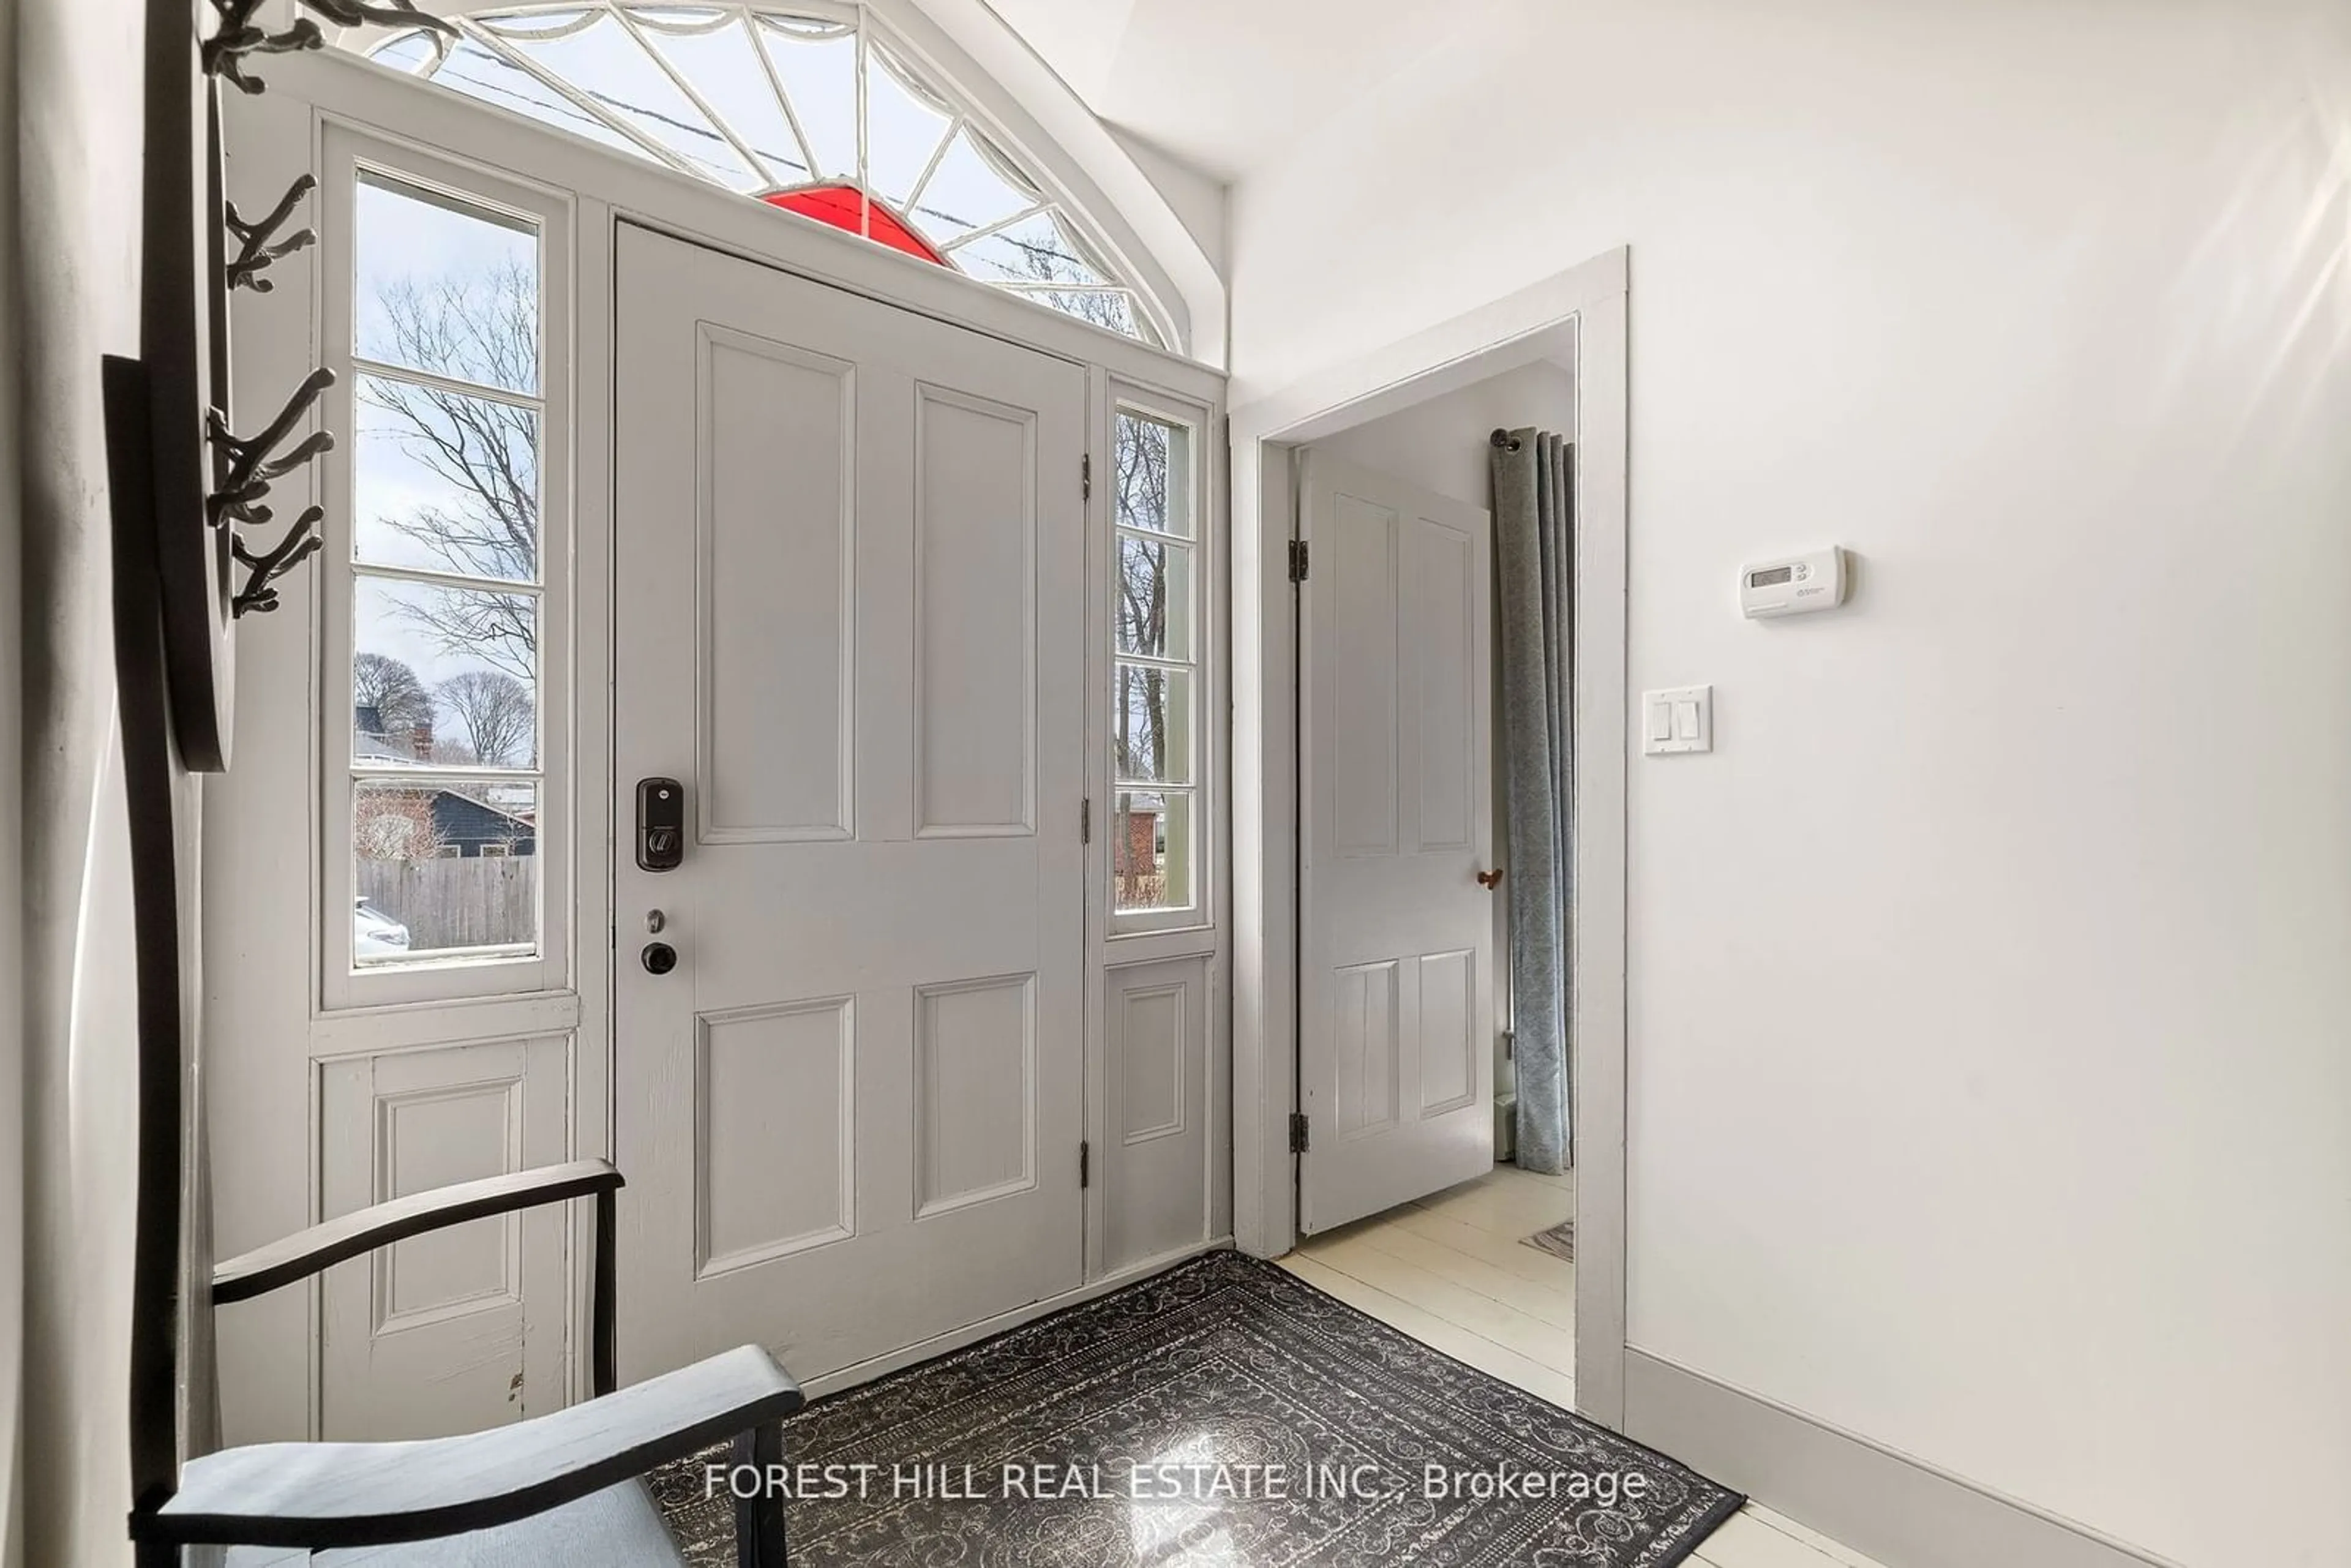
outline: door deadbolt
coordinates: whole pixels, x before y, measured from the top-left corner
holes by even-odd
[[[678,779],[656,777],[641,779],[636,791],[637,822],[637,864],[647,873],[662,873],[677,869],[683,862],[684,791]]]
[[[674,969],[678,961],[678,956],[674,946],[667,943],[656,941],[646,945],[643,949],[641,956],[643,967],[651,974],[658,977],[667,975]]]

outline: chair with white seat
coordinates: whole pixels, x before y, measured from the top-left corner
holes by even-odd
[[[213,1306],[247,1300],[413,1235],[540,1205],[592,1197],[597,1206],[594,1302],[591,1314],[594,1399],[560,1411],[484,1432],[423,1442],[262,1444],[197,1456],[142,1491],[131,1521],[141,1568],[203,1562],[240,1568],[309,1563],[342,1568],[650,1568],[684,1563],[640,1478],[650,1469],[732,1437],[736,1461],[766,1468],[782,1461],[780,1422],[804,1403],[799,1388],[761,1347],[747,1345],[622,1390],[614,1388],[613,1208],[622,1176],[604,1160],[586,1160],[433,1190],[363,1209],[224,1263],[211,1272]],[[736,1504],[739,1568],[782,1568],[786,1561],[780,1499],[757,1488]],[[134,1334],[172,1332],[169,1312],[135,1326]]]

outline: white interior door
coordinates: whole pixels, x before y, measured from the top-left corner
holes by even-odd
[[[1480,1175],[1493,1164],[1493,893],[1478,879],[1491,867],[1491,526],[1489,514],[1310,451],[1304,460],[1301,523],[1310,565],[1301,591],[1301,1101],[1309,1143],[1301,1163],[1301,1231],[1318,1232]]]
[[[616,443],[616,1146],[622,1172],[619,1346],[624,1383],[746,1341],[762,1343],[804,1382],[1073,1288],[1081,1281],[1082,743],[1084,371],[1062,361],[627,225],[619,239]],[[687,797],[683,864],[653,874],[635,862],[635,784],[647,776],[679,779]],[[679,963],[658,976],[639,960],[655,909]]]

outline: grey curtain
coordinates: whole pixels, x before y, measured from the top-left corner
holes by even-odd
[[[1557,1174],[1570,1162],[1567,961],[1572,757],[1572,450],[1562,436],[1531,429],[1495,433],[1491,462],[1495,511],[1502,763],[1510,862],[1503,886],[1510,899],[1513,1053],[1516,1080],[1516,1159],[1522,1168]]]

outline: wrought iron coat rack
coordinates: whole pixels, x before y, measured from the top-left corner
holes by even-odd
[[[279,607],[278,582],[321,548],[322,506],[310,506],[280,525],[268,500],[272,490],[335,444],[324,428],[300,434],[335,379],[324,367],[311,371],[255,434],[240,436],[230,392],[229,298],[238,288],[271,293],[270,267],[319,240],[314,229],[290,225],[317,183],[308,173],[298,178],[266,214],[249,221],[225,196],[221,118],[222,84],[251,95],[266,88],[251,68],[263,57],[323,47],[326,35],[308,15],[274,32],[260,19],[270,0],[148,0],[146,253],[141,354],[112,372],[145,388],[143,420],[110,403],[110,442],[144,455],[143,491],[155,512],[164,639],[175,732],[185,766],[203,772],[226,768],[232,736],[235,621]],[[452,24],[417,10],[410,0],[296,0],[299,5],[340,26],[401,25],[455,34]],[[248,540],[247,532],[277,526],[275,538]]]

